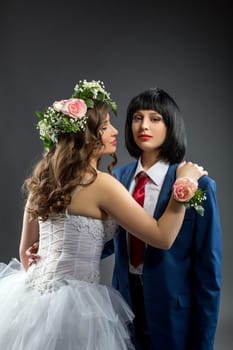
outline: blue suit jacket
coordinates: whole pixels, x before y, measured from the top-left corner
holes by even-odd
[[[153,350],[212,350],[217,323],[220,299],[221,273],[221,231],[219,215],[216,199],[216,186],[214,180],[204,175],[199,181],[199,187],[207,190],[207,199],[204,203],[205,211],[204,217],[199,216],[193,208],[186,211],[182,227],[176,240],[170,250],[161,250],[148,245],[145,254],[143,273],[143,279],[144,299],[146,314]],[[117,236],[105,248],[104,255],[106,256],[115,251],[115,264],[112,285],[120,292],[127,302],[131,305],[128,276],[128,258],[126,233],[124,229],[120,228]],[[163,184],[155,211],[154,216],[157,220],[162,215],[168,203],[176,175],[176,165],[170,165]],[[128,189],[135,171],[137,161],[118,168],[114,172],[115,177]]]

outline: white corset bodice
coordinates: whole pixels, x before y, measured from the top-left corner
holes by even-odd
[[[111,239],[115,233],[116,227],[115,221],[109,219],[105,221],[89,217],[70,215],[66,213],[64,214],[50,216],[45,222],[40,222],[40,236],[39,249],[38,253],[41,257],[36,264],[30,267],[27,274],[27,281],[28,285],[42,291],[47,290],[58,283],[62,283],[66,280],[81,280],[91,282],[99,282],[100,263],[103,247],[106,241]]]

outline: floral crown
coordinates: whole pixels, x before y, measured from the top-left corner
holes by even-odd
[[[52,146],[58,142],[59,136],[63,133],[68,133],[81,131],[85,130],[87,119],[86,113],[88,108],[93,108],[95,101],[100,101],[110,105],[114,114],[117,115],[117,104],[110,98],[110,94],[105,89],[103,82],[93,80],[89,82],[80,80],[78,84],[74,86],[74,91],[71,97],[72,98],[56,101],[50,106],[46,108],[44,112],[37,111],[36,114],[40,119],[37,125],[40,133],[40,138],[43,142],[45,150],[49,151]]]

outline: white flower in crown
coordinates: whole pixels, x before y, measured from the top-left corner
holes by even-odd
[[[111,99],[110,94],[110,93],[106,91],[103,82],[99,81],[91,80],[93,81],[88,82],[85,80],[80,80],[78,84],[76,84],[74,88],[74,92],[72,96],[74,98],[78,98],[83,99],[86,103],[88,108],[93,108],[94,104],[94,100],[100,101],[106,103],[110,105],[114,114],[116,115],[117,113],[117,106],[115,102]]]
[[[110,99],[110,94],[105,91],[105,88],[103,82],[99,81],[95,81],[87,82],[86,80],[82,80],[84,81],[81,81],[75,86],[74,91],[78,92],[79,91],[83,92],[84,90],[88,91],[88,90],[92,93],[92,97],[95,99],[99,98],[98,97],[98,93],[100,93],[104,95],[109,99]]]

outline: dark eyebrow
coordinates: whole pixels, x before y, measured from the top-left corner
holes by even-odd
[[[152,111],[148,113],[150,114],[148,115],[153,116],[158,116],[162,117],[162,116],[159,112],[155,111]],[[142,115],[144,110],[138,110],[134,112],[133,115],[133,116],[137,114]]]
[[[159,115],[160,117],[160,113],[156,112],[158,111],[154,111],[149,113],[152,115]]]

